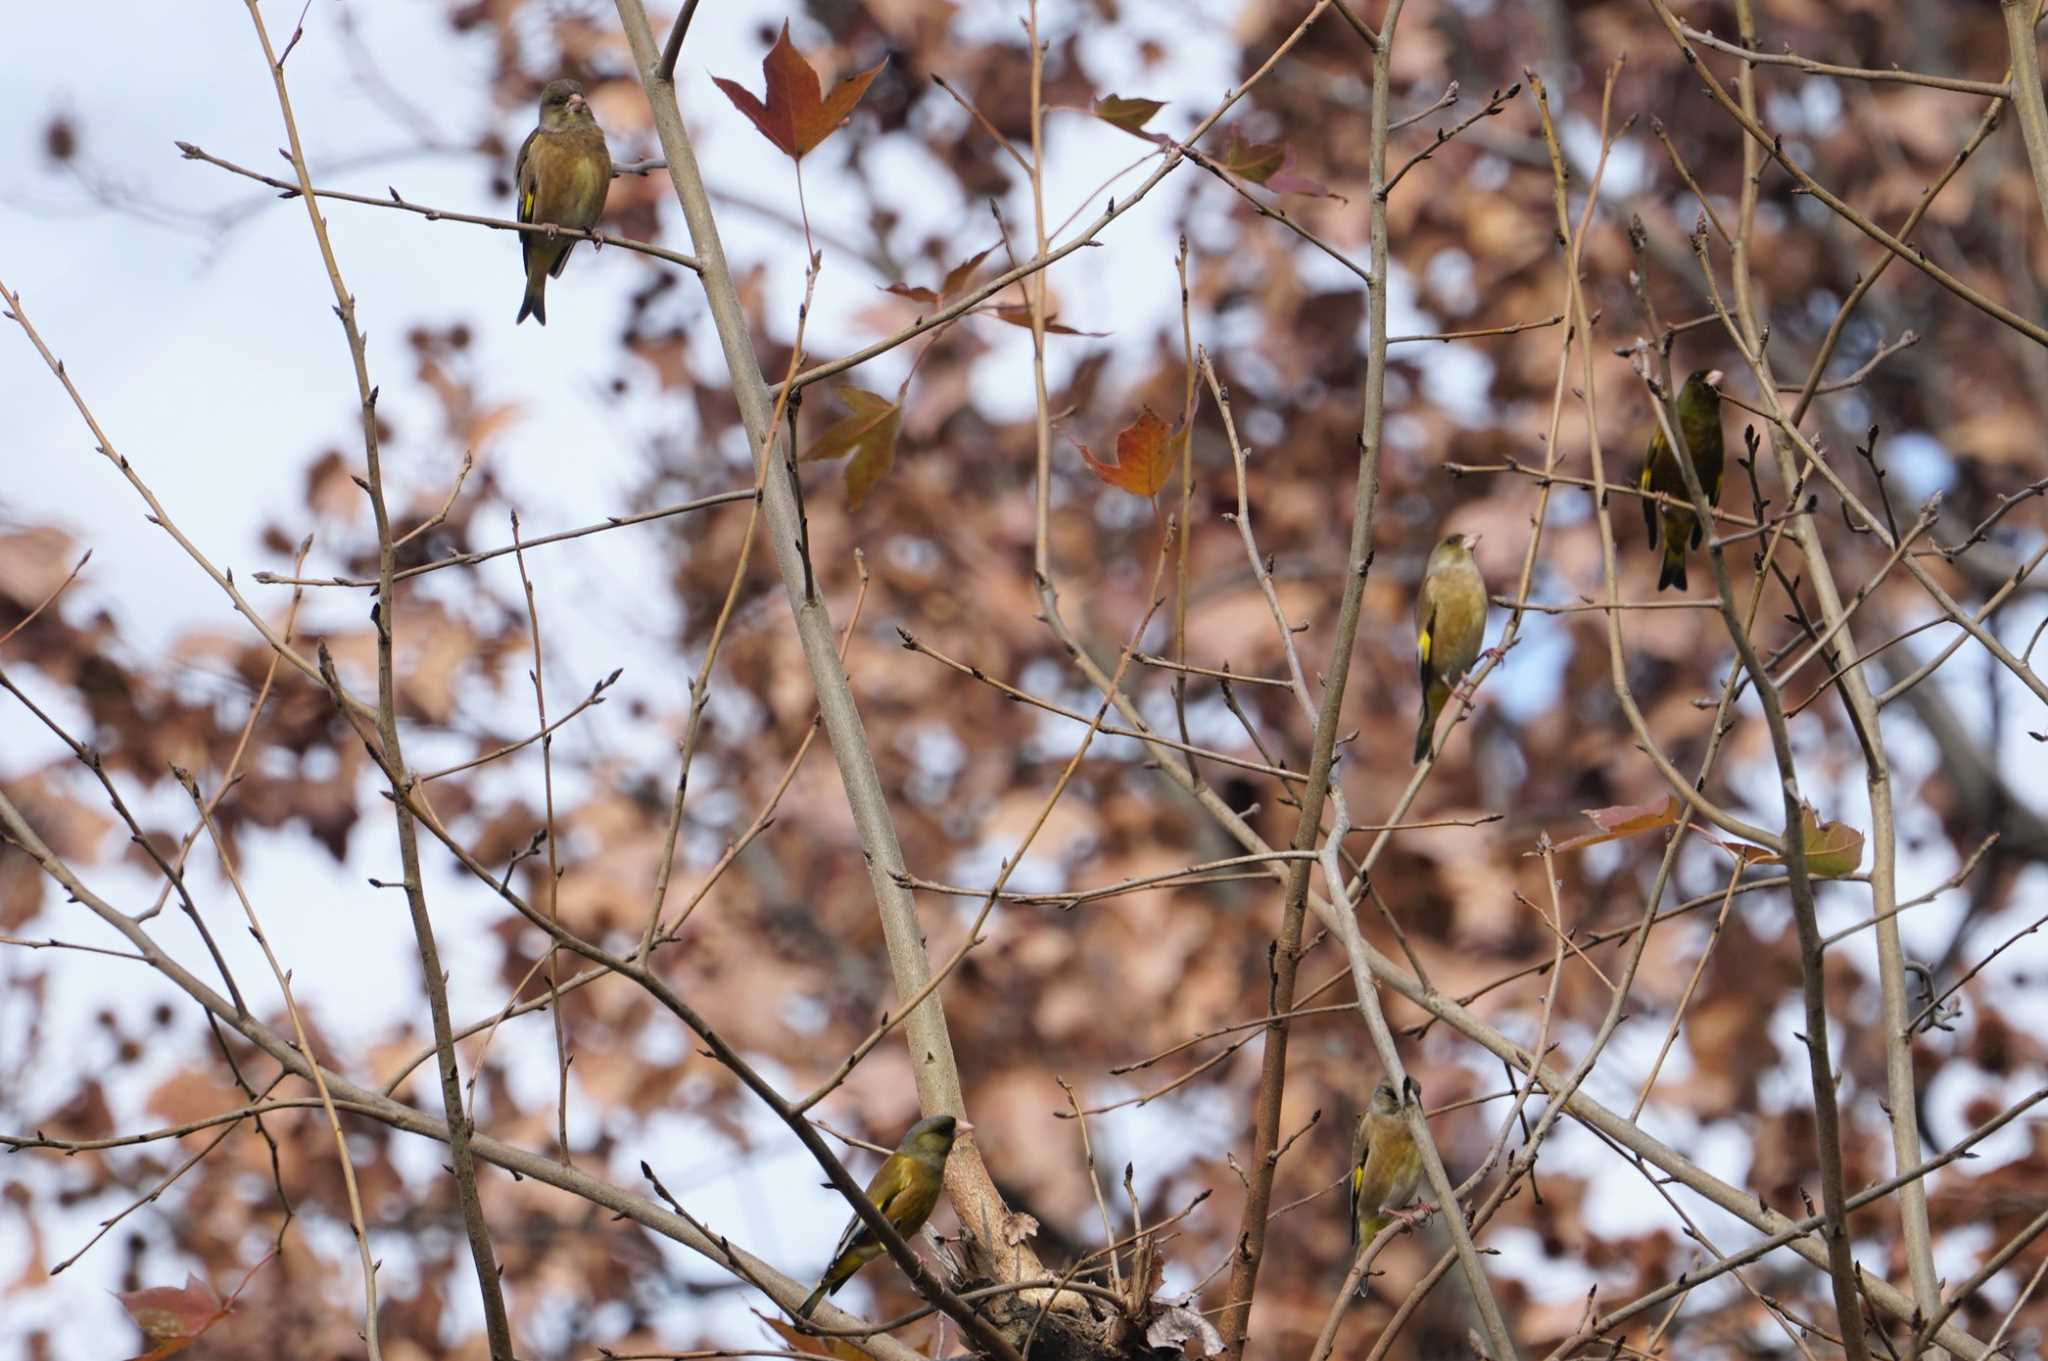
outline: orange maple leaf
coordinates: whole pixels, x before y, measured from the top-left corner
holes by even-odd
[[[1181,461],[1188,437],[1186,429],[1170,430],[1161,418],[1146,407],[1137,421],[1120,432],[1116,438],[1116,461],[1109,464],[1097,458],[1086,445],[1080,446],[1086,464],[1097,477],[1110,485],[1148,499],[1155,496]]]
[[[826,97],[814,67],[792,46],[786,21],[776,42],[763,59],[765,102],[733,80],[714,76],[714,82],[763,135],[793,160],[799,160],[833,133],[850,114],[886,61],[844,80]]]

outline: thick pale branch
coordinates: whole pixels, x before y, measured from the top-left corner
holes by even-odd
[[[2018,115],[2032,181],[2044,221],[2048,224],[2048,104],[2044,102],[2036,23],[2038,6],[2035,0],[2000,0],[2011,59],[2011,98]]]
[[[641,0],[617,0],[618,15],[649,102],[668,172],[703,268],[701,276],[743,422],[754,447],[769,449],[761,510],[867,866],[899,997],[915,996],[930,980],[932,971],[913,897],[897,880],[907,869],[886,795],[840,658],[828,610],[815,589],[807,557],[793,461],[772,422],[773,399],[760,370],[747,322],[671,81],[659,75],[660,56]],[[923,1110],[966,1115],[959,1074],[940,999],[933,994],[913,1009],[904,1024]],[[995,1247],[1006,1210],[971,1139],[948,1159],[946,1180],[954,1207],[979,1246]],[[1044,1274],[1030,1253],[1006,1250],[988,1255],[1026,1276]]]

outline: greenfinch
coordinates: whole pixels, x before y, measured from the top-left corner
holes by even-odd
[[[1488,602],[1485,585],[1471,550],[1477,539],[1454,532],[1444,537],[1429,555],[1417,600],[1417,648],[1422,697],[1421,718],[1412,759],[1418,764],[1429,753],[1436,722],[1455,685],[1477,660],[1486,625]]]
[[[1370,1243],[1392,1220],[1410,1218],[1399,1209],[1411,1200],[1421,1177],[1422,1163],[1419,1148],[1402,1113],[1400,1101],[1392,1084],[1383,1079],[1375,1088],[1369,1109],[1359,1119],[1354,1137],[1349,1185],[1349,1202],[1353,1250]]]
[[[1679,506],[1643,498],[1642,507],[1650,545],[1655,548],[1662,539],[1662,559],[1658,591],[1674,585],[1683,592],[1687,588],[1686,553],[1701,544],[1702,530],[1677,460],[1660,424],[1653,432],[1639,484],[1640,490],[1665,494],[1687,504]],[[1699,370],[1688,376],[1675,403],[1685,445],[1709,504],[1717,502],[1723,473],[1723,438],[1718,387],[1722,372]]]
[[[541,93],[539,123],[520,146],[515,165],[518,221],[591,231],[601,216],[612,176],[612,163],[605,139],[577,81],[559,78],[547,84]],[[544,327],[546,279],[560,276],[577,241],[550,234],[520,233],[526,288],[515,326],[531,315]]]
[[[972,1132],[972,1123],[946,1114],[923,1118],[908,1131],[894,1153],[885,1160],[865,1189],[867,1198],[907,1240],[927,1221],[941,1194],[944,1168],[958,1133]],[[833,1260],[814,1290],[796,1312],[799,1317],[808,1318],[822,1298],[835,1292],[861,1268],[886,1250],[857,1214],[846,1227],[833,1251]]]

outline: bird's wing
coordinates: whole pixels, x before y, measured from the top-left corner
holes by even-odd
[[[898,1214],[899,1203],[914,1190],[913,1165],[910,1159],[900,1154],[892,1154],[877,1171],[866,1189],[867,1199],[893,1224],[900,1225],[902,1221]],[[859,1243],[875,1241],[863,1219],[856,1213],[850,1219],[833,1251],[832,1260],[836,1263]]]
[[[836,1265],[855,1245],[857,1241],[865,1232],[866,1227],[859,1214],[854,1214],[849,1219],[830,1256],[828,1265]]]
[[[537,176],[532,173],[534,168],[529,159],[530,153],[543,129],[535,127],[520,146],[515,161],[514,177],[517,195],[517,220],[524,222],[533,222],[534,199]]]
[[[892,1154],[877,1171],[865,1191],[868,1200],[886,1213],[887,1202],[900,1190],[900,1184],[904,1181],[903,1170],[904,1159]],[[867,1228],[862,1218],[857,1213],[851,1216],[832,1253],[832,1261],[836,1263],[866,1234]]]
[[[888,1159],[868,1188],[868,1197],[892,1224],[899,1223],[900,1202],[914,1190],[913,1165],[911,1158],[896,1153]]]
[[[1369,1123],[1361,1118],[1354,1136],[1348,1185],[1349,1225],[1352,1244],[1354,1248],[1358,1245],[1361,1196],[1364,1188],[1366,1167],[1370,1148]]]
[[[1418,597],[1418,620],[1417,653],[1421,680],[1426,689],[1432,678],[1432,657],[1438,602],[1438,582],[1434,575],[1424,577]]]
[[[913,1164],[911,1159],[900,1153],[893,1153],[879,1168],[865,1190],[867,1198],[893,1225],[901,1222],[896,1211],[904,1197],[914,1190]],[[857,1238],[873,1238],[857,1214],[842,1241],[841,1252],[851,1246]]]
[[[1655,490],[1654,472],[1660,449],[1663,443],[1661,430],[1653,432],[1650,448],[1645,460],[1638,488],[1647,493]],[[1654,547],[1658,542],[1658,522],[1659,504],[1646,497],[1640,499],[1649,542]]]
[[[516,219],[523,223],[534,222],[533,214],[536,176],[529,161],[529,152],[542,131],[537,125],[522,143],[516,156],[514,177],[516,200]],[[533,244],[533,234],[519,233],[523,267],[530,267],[530,256]]]

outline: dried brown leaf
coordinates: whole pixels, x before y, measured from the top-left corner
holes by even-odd
[[[1669,796],[1660,804],[1622,805],[1582,811],[1602,830],[1557,843],[1552,849],[1557,852],[1581,849],[1587,846],[1624,838],[1676,825],[1681,811],[1678,796]]]
[[[1111,94],[1093,101],[1090,112],[1098,119],[1122,130],[1140,136],[1145,124],[1165,106],[1165,101],[1134,97],[1125,97]]]
[[[1029,306],[1019,304],[1002,304],[985,310],[985,314],[1019,327],[1028,329],[1032,326]],[[1057,322],[1055,316],[1047,316],[1043,327],[1047,334],[1073,335],[1096,337],[1106,336],[1107,332],[1081,330]]]
[[[159,1361],[188,1347],[229,1312],[231,1305],[220,1298],[208,1284],[189,1274],[184,1287],[151,1287],[115,1295],[141,1330],[150,1348],[133,1361]]]
[[[936,305],[948,302],[968,291],[977,269],[994,247],[989,247],[979,252],[948,271],[938,290],[900,282],[887,285],[885,291],[925,305]]]
[[[1216,157],[1217,164],[1230,173],[1277,193],[1289,193],[1313,196],[1332,196],[1321,183],[1293,171],[1296,154],[1292,145],[1287,143],[1248,143],[1235,127],[1226,136],[1221,152]]]
[[[850,508],[857,509],[893,465],[902,422],[902,408],[894,401],[871,392],[844,384],[835,390],[849,413],[820,434],[800,456],[800,461],[826,460],[853,455],[844,474]]]
[[[835,1358],[839,1361],[872,1361],[871,1355],[847,1339],[822,1337],[806,1334],[780,1320],[758,1315],[791,1350],[815,1356]]]

